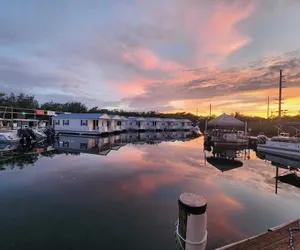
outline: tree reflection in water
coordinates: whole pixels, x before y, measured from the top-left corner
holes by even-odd
[[[0,152],[2,153],[0,157],[0,171],[8,170],[12,170],[16,168],[20,169],[20,170],[26,167],[27,166],[32,165],[32,166],[37,162],[39,158],[44,157],[48,157],[52,158],[56,155],[78,155],[81,153],[76,153],[62,152],[56,149],[54,149],[49,145],[43,145],[43,147],[37,147],[33,146],[29,147],[22,147],[20,144],[18,147],[13,150],[5,151],[7,152]]]
[[[56,155],[79,155],[82,153],[102,155],[103,156],[108,155],[113,150],[117,151],[122,147],[131,144],[138,144],[157,145],[162,142],[173,141],[188,141],[200,136],[190,132],[182,131],[175,132],[148,132],[142,133],[134,132],[124,133],[116,135],[111,135],[107,137],[91,137],[71,136],[61,135],[57,141],[47,142],[42,145],[34,145],[25,147],[21,145],[4,147],[0,149],[0,169],[1,171],[10,169],[11,170],[15,168],[22,169],[26,166],[35,164],[39,158],[44,157],[52,158]]]

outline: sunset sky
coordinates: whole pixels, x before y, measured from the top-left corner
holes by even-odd
[[[231,113],[237,111],[247,114],[266,116],[268,95],[271,101],[271,111],[278,109],[275,99],[278,93],[279,69],[284,69],[285,81],[284,95],[285,101],[283,108],[288,110],[288,114],[297,114],[300,108],[300,0],[127,0],[104,0],[0,0],[0,91],[17,93],[22,92],[35,95],[40,103],[53,100],[58,102],[79,101],[86,103],[89,107],[98,106],[102,108],[118,108],[142,111],[156,110],[161,112],[184,111],[195,113],[198,107],[200,114],[208,114],[209,103],[212,103],[212,111],[216,114],[223,112]]]

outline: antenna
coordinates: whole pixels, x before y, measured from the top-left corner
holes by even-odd
[[[281,102],[285,99],[282,98],[282,90],[283,88],[282,83],[286,81],[283,81],[283,77],[284,77],[282,73],[283,73],[283,70],[280,70],[279,88],[278,99],[275,100],[278,100],[278,118],[280,122],[281,120],[282,113],[286,113],[288,111],[286,110],[282,110],[282,106],[283,102]]]
[[[267,108],[267,119],[269,119],[269,114],[270,108],[269,110],[270,104],[270,99],[268,95]]]

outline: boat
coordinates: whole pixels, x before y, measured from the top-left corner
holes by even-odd
[[[300,122],[285,122],[276,126],[278,130],[278,136],[272,137],[271,139],[267,140],[265,144],[259,144],[257,148],[258,151],[268,153],[284,156],[293,158],[294,159],[300,160],[300,130],[298,127],[300,126]],[[283,130],[283,126],[288,126],[293,128],[296,132],[292,137],[289,133],[285,133]]]
[[[17,131],[3,130],[1,131],[0,132],[0,142],[3,143],[16,143],[20,141],[20,137],[18,135]]]
[[[21,139],[29,136],[32,140],[32,142],[41,142],[46,140],[49,136],[49,128],[46,127],[46,124],[38,120],[32,119],[14,119],[14,122],[12,123],[12,127],[3,126],[3,122],[1,125],[0,130],[0,142],[5,143],[15,143],[20,141]],[[11,121],[10,119],[0,119],[2,120]]]
[[[195,133],[196,134],[201,135],[201,132],[199,127],[197,126],[195,126],[191,128],[191,132]]]

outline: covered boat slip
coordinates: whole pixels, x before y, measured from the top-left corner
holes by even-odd
[[[209,142],[212,146],[219,147],[226,147],[247,146],[249,142],[249,138],[247,134],[247,124],[233,117],[226,114],[222,114],[222,115],[210,121],[206,124],[205,140]],[[245,132],[242,130],[237,130],[240,128],[244,128]]]

